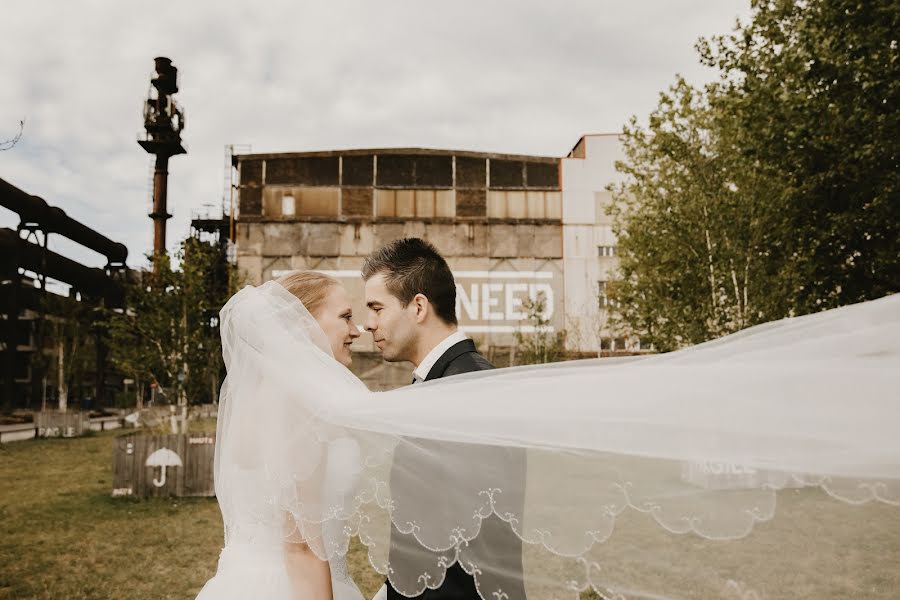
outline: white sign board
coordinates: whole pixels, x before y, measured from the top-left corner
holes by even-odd
[[[551,271],[454,271],[457,292],[456,313],[460,323],[460,330],[469,333],[512,333],[519,331],[526,333],[533,332],[534,327],[520,322],[527,319],[524,304],[527,299],[535,300],[542,295],[545,301],[543,319],[550,320],[556,312],[556,294],[553,286],[555,273]],[[320,270],[320,272],[340,280],[362,282],[360,272],[353,270]],[[273,270],[271,278],[277,278],[291,271]],[[554,327],[548,327],[547,331],[553,332]]]

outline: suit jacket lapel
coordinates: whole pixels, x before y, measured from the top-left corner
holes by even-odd
[[[424,381],[428,381],[442,377],[445,371],[451,362],[463,354],[470,352],[476,352],[476,348],[474,343],[470,338],[459,342],[450,347],[434,364],[427,375]]]

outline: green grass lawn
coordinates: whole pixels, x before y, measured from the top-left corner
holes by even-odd
[[[193,598],[214,571],[223,540],[221,516],[215,499],[138,500],[111,498],[112,440],[117,431],[77,438],[19,442],[0,447],[0,599],[82,600],[127,598],[131,600]],[[370,598],[381,584],[379,576],[369,568],[363,547],[356,545],[350,558],[354,574],[364,593]]]
[[[112,440],[119,432],[109,432],[81,438],[27,441],[0,446],[0,599],[192,599],[214,571],[223,540],[221,517],[215,499],[142,500],[111,498]],[[855,507],[832,500],[817,488],[780,492],[777,518],[757,525],[752,537],[731,547],[689,536],[670,536],[649,517],[632,511],[620,516],[622,523],[608,542],[597,546],[590,557],[601,565],[615,565],[609,580],[639,581],[684,598],[722,597],[697,588],[698,574],[710,572],[709,581],[715,583],[719,573],[731,573],[761,589],[767,598],[899,598],[900,591],[900,509],[877,502]],[[381,586],[382,578],[370,568],[364,548],[356,542],[348,558],[353,576],[368,599]],[[783,546],[785,527],[801,531],[796,548]],[[526,561],[535,548],[525,547]],[[533,560],[549,560],[543,553]]]

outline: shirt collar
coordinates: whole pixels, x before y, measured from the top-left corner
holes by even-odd
[[[414,376],[423,382],[428,376],[433,366],[444,353],[456,344],[467,339],[466,335],[460,331],[456,331],[447,337],[430,351],[414,371]]]

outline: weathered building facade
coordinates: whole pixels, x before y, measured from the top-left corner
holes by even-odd
[[[629,339],[617,332],[612,316],[611,301],[607,294],[609,283],[615,279],[619,263],[617,241],[608,209],[612,201],[612,193],[609,188],[622,182],[624,176],[615,169],[615,162],[625,159],[620,136],[616,134],[584,135],[568,155],[561,160],[561,172],[563,207],[563,244],[565,283],[565,325],[567,332],[567,346],[572,351],[592,353],[635,351],[640,348],[638,339]]]
[[[545,316],[556,329],[564,326],[564,307],[562,204],[559,158],[420,149],[387,149],[269,154],[246,154],[233,157],[239,180],[235,236],[237,265],[247,284],[258,284],[293,269],[316,269],[339,277],[350,290],[356,318],[361,325],[365,319],[363,284],[359,274],[365,257],[377,248],[397,238],[414,236],[429,240],[445,256],[457,280],[459,325],[487,352],[501,352],[513,344],[516,330],[528,330],[523,301],[543,295],[546,300]],[[368,363],[363,354],[355,370],[365,373],[370,385],[392,385],[391,378],[405,378],[405,374],[391,373],[373,358]],[[373,352],[371,336],[363,335],[354,350]]]

